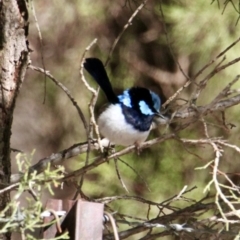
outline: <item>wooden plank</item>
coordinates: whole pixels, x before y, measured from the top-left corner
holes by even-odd
[[[75,202],[76,201],[66,200],[52,199],[48,199],[46,205],[46,210],[50,209],[56,211],[64,211],[69,212]],[[54,224],[50,226],[43,229],[42,236],[46,239],[54,238],[57,232],[57,229],[56,224]],[[49,216],[51,217],[45,217],[44,219],[44,223],[48,223],[54,220],[54,216]]]
[[[103,220],[103,207],[104,205],[99,203],[87,202],[79,200],[73,205],[73,206],[63,221],[63,222],[61,226],[63,231],[69,231],[69,235],[71,240],[102,240]]]

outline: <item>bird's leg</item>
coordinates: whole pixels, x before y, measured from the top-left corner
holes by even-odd
[[[106,158],[110,155],[115,152],[115,145],[110,142],[107,138],[103,138],[102,140],[101,138],[101,145],[103,149],[103,154],[104,158]]]
[[[116,152],[115,149],[115,145],[111,144],[110,143],[109,141],[109,145],[106,147],[104,147],[104,153],[103,151],[104,157],[105,158],[107,159],[109,155],[110,155]]]
[[[140,155],[142,149],[141,148],[141,144],[137,142],[135,142],[135,145],[134,143],[136,151],[138,156]]]

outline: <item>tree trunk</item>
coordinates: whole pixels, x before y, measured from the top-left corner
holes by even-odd
[[[3,185],[9,183],[11,171],[10,146],[11,128],[14,108],[19,89],[24,78],[29,57],[29,53],[26,39],[28,32],[28,22],[27,24],[28,14],[25,0],[0,0],[0,181]],[[0,211],[2,211],[10,200],[10,193],[7,192],[0,195]],[[4,235],[0,235],[0,239],[10,239],[10,233]]]

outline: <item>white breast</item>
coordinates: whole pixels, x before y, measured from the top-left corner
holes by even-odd
[[[126,121],[122,112],[121,108],[119,104],[114,104],[116,105],[110,104],[105,111],[101,113],[98,119],[98,124],[100,132],[103,136],[109,139],[111,143],[113,143],[119,145],[127,146],[135,144],[139,145],[141,143],[145,141],[149,134],[149,131],[142,132],[135,129],[128,123]]]

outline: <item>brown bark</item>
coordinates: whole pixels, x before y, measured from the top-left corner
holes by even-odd
[[[26,38],[28,33],[28,27],[27,23],[28,15],[26,4],[24,0],[0,0],[0,183],[9,183],[10,179],[11,170],[10,147],[11,130],[14,107],[19,90],[24,78],[27,66],[29,55]],[[2,211],[10,200],[10,193],[5,193],[0,195],[0,211]],[[10,233],[5,235],[0,235],[0,239],[10,239]]]

